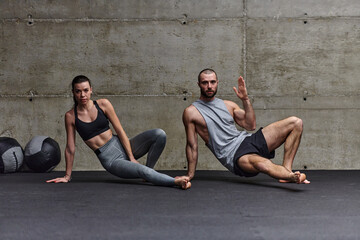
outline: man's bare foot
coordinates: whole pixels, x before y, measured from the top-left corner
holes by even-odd
[[[183,176],[179,177],[175,177],[175,184],[179,186],[183,189],[185,190],[190,188],[191,186],[191,182],[189,181],[189,177]]]
[[[309,182],[306,178],[306,174],[302,173],[301,174],[298,170],[297,172],[293,173],[292,178],[294,179],[290,180],[284,180],[280,179],[279,182],[282,183],[294,183],[303,184],[301,183],[306,184],[310,184],[310,180]]]

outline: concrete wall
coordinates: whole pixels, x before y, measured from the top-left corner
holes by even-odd
[[[73,76],[84,74],[93,80],[94,98],[107,97],[112,102],[127,133],[130,137],[147,129],[158,127],[164,129],[168,136],[167,146],[156,168],[161,169],[184,169],[186,165],[185,152],[185,136],[181,119],[183,109],[200,96],[196,81],[197,73],[206,66],[217,70],[220,81],[218,96],[241,103],[233,94],[233,87],[239,74],[245,76],[249,93],[253,101],[259,127],[292,115],[302,117],[305,125],[302,143],[293,167],[300,169],[305,166],[309,169],[360,169],[359,154],[359,112],[360,38],[360,2],[356,0],[320,0],[316,1],[278,0],[202,0],[196,1],[174,0],[125,0],[119,1],[61,0],[1,0],[0,5],[0,136],[14,137],[24,146],[34,135],[48,135],[58,141],[63,151],[65,144],[64,113],[73,106],[70,85]],[[93,170],[102,169],[95,156],[77,134],[77,149],[74,170]],[[198,169],[224,169],[200,141]],[[280,149],[274,162],[281,163],[282,151]],[[65,165],[63,160],[56,170],[63,170]]]

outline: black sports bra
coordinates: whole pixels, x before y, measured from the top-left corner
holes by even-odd
[[[93,101],[98,111],[97,118],[92,122],[84,122],[79,119],[78,120],[77,111],[77,106],[76,104],[74,108],[75,118],[75,126],[77,131],[81,137],[84,141],[88,140],[110,129],[109,126],[109,121],[107,117],[102,110],[98,105],[96,101]]]

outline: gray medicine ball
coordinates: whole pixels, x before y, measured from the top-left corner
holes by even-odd
[[[24,157],[23,152],[23,150],[21,146],[15,139],[7,137],[0,137],[0,173],[10,173],[18,171],[21,166],[22,166]]]
[[[34,136],[28,143],[25,148],[25,154],[24,159],[27,166],[32,170],[36,172],[49,172],[55,168],[59,163],[61,159],[61,153],[59,145],[55,140],[47,136]]]

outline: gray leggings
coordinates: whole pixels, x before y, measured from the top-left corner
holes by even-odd
[[[115,135],[104,145],[95,151],[103,167],[112,174],[119,177],[128,179],[141,178],[156,185],[171,186],[175,185],[175,179],[167,175],[158,172],[152,169],[160,156],[166,144],[166,135],[164,131],[160,129],[153,129],[142,133],[130,139],[131,146],[135,159],[138,159],[148,153],[147,157],[146,166],[136,163],[130,162],[128,157],[118,137]]]

